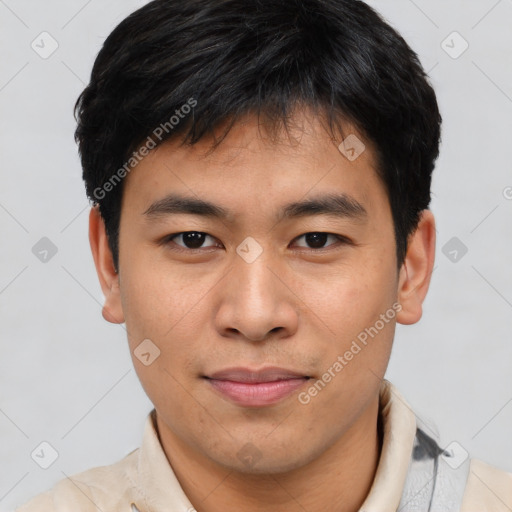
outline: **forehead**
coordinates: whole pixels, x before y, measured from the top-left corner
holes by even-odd
[[[161,144],[142,160],[126,178],[123,203],[145,210],[156,200],[171,192],[185,193],[191,197],[212,199],[239,211],[251,209],[255,212],[260,211],[267,205],[291,198],[297,199],[315,195],[342,193],[357,199],[360,203],[373,201],[386,190],[376,170],[374,145],[348,123],[343,124],[343,132],[334,136],[326,129],[322,119],[305,111],[296,113],[286,129],[270,132],[267,125],[254,115],[249,115],[233,125],[222,142],[213,148],[213,137],[206,136],[194,145],[182,144],[181,139],[171,139]],[[223,133],[225,126],[220,126],[218,136]]]
[[[252,113],[248,113],[230,127],[230,121],[226,120],[217,127],[213,136],[207,135],[191,146],[186,146],[189,157],[223,165],[231,165],[238,166],[242,162],[234,160],[245,150],[245,154],[250,158],[251,154],[262,156],[272,154],[295,159],[302,159],[310,163],[317,162],[322,166],[329,156],[336,155],[337,160],[342,155],[352,164],[362,156],[365,164],[375,169],[376,153],[374,145],[349,121],[341,121],[338,127],[333,127],[332,131],[328,128],[324,113],[316,113],[310,107],[296,108],[285,124],[281,119],[271,120],[264,114],[258,116]],[[158,146],[156,152],[174,151],[179,148],[181,140],[171,139]],[[215,140],[222,141],[217,145],[212,145]],[[340,146],[343,141],[347,143]]]

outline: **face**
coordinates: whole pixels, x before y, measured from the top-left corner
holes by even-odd
[[[157,410],[161,435],[193,448],[196,454],[224,467],[247,472],[279,472],[303,466],[357,430],[375,410],[380,382],[388,363],[397,316],[400,281],[396,261],[393,222],[386,190],[375,170],[374,152],[370,143],[354,130],[346,131],[364,141],[367,149],[352,162],[337,149],[342,139],[332,140],[314,117],[298,117],[294,137],[271,141],[253,117],[236,125],[217,149],[209,153],[211,139],[189,147],[172,140],[151,151],[126,178],[122,205],[119,244],[119,301],[112,297],[110,307],[125,319],[133,362],[144,389]]]

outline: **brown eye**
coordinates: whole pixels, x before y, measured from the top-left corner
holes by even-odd
[[[333,234],[320,232],[313,232],[311,233],[307,233],[295,239],[298,240],[304,239],[305,244],[296,243],[301,247],[305,247],[313,249],[320,249],[324,248],[329,240],[333,240],[333,243],[328,244],[327,247],[331,245],[337,241],[341,241],[341,237]]]
[[[209,235],[205,233],[201,232],[190,231],[177,234],[168,239],[174,241],[178,245],[185,248],[190,249],[195,249],[204,248],[203,245],[206,239],[209,238],[213,241],[213,245],[215,245],[214,239]]]

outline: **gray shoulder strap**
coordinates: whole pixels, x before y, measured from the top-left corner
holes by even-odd
[[[463,497],[469,472],[469,457],[457,443],[452,443],[447,450],[441,449],[435,440],[430,437],[418,427],[416,434],[412,455],[398,512],[459,512]]]

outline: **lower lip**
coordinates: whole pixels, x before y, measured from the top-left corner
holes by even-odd
[[[287,397],[297,390],[307,382],[308,378],[293,378],[277,381],[256,383],[240,382],[225,380],[207,379],[213,387],[223,395],[239,405],[247,407],[260,407],[274,404]]]

